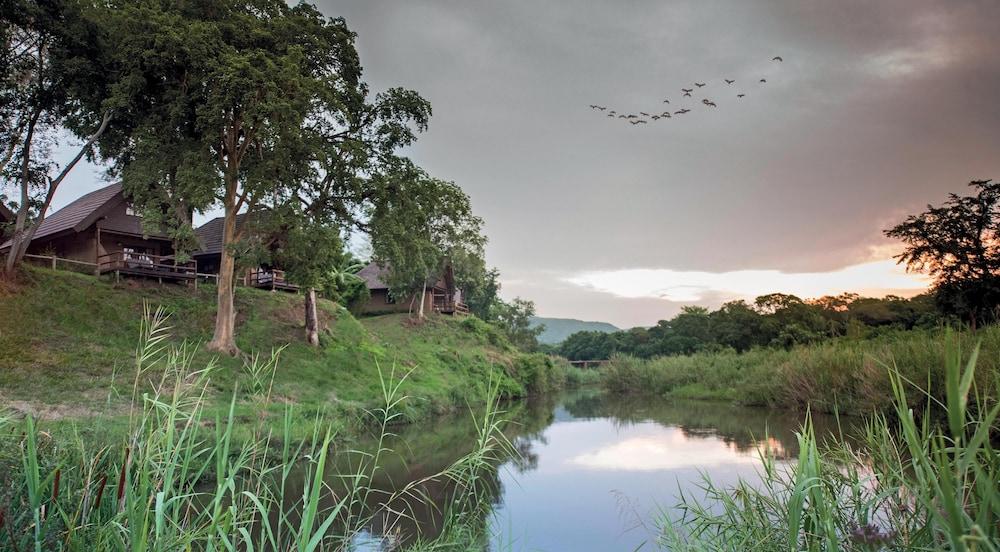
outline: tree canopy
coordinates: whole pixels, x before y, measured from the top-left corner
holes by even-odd
[[[976,180],[969,184],[975,194],[966,196],[951,194],[942,206],[928,206],[926,211],[909,217],[899,224],[885,231],[886,235],[903,241],[906,249],[896,258],[910,270],[925,272],[934,277],[934,288],[939,305],[943,311],[967,319],[974,328],[978,322],[995,320],[1000,299],[1000,205],[1000,184],[989,180]]]
[[[805,301],[788,294],[771,294],[757,298],[752,305],[743,300],[727,302],[714,312],[702,307],[686,307],[676,316],[648,328],[636,328],[612,333],[596,332],[579,332],[570,336],[556,348],[557,352],[573,360],[605,359],[616,353],[627,354],[643,358],[729,349],[741,352],[757,347],[789,347],[835,337],[863,337],[889,331],[934,327],[948,321],[935,307],[933,295],[922,295],[909,299],[892,296],[881,298],[866,298],[851,293]]]

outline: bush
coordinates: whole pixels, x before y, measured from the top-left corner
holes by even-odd
[[[553,391],[562,388],[566,383],[566,369],[568,362],[540,353],[521,355],[516,362],[517,379],[523,383],[527,392],[531,395]]]

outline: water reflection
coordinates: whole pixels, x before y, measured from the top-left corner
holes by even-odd
[[[508,416],[515,421],[506,431],[520,455],[506,460],[480,491],[493,503],[481,520],[484,531],[492,534],[492,548],[520,550],[633,550],[656,537],[645,526],[655,511],[669,510],[679,493],[697,493],[705,473],[721,484],[733,484],[740,478],[755,480],[762,450],[781,460],[793,459],[799,453],[794,433],[799,427],[801,416],[789,413],[702,402],[611,396],[594,389],[509,404]],[[387,457],[373,484],[380,492],[367,497],[364,508],[376,509],[391,492],[443,470],[472,449],[476,434],[469,415],[405,429],[385,444],[396,452]],[[390,535],[392,544],[411,544],[417,537],[432,538],[442,531],[444,513],[456,492],[451,481],[428,480],[421,483],[418,492],[431,499],[431,506],[412,503],[391,505],[391,510],[407,512],[405,517],[383,511],[371,525],[369,537],[383,549],[388,541],[378,538]],[[360,456],[341,450],[331,473],[350,471]],[[834,420],[822,417],[813,419],[819,434],[836,433]],[[372,450],[373,444],[360,442],[353,448]]]

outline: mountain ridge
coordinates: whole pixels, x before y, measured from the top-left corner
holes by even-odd
[[[574,333],[581,331],[598,331],[608,333],[620,331],[618,327],[606,322],[596,321],[589,321],[567,318],[541,317],[535,316],[530,319],[532,327],[544,324],[546,328],[538,337],[539,342],[545,344],[558,344]]]

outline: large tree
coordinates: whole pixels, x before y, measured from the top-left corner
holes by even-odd
[[[976,180],[969,184],[975,193],[967,196],[950,194],[947,201],[939,207],[929,205],[923,213],[910,216],[899,224],[885,231],[886,235],[903,241],[906,249],[895,258],[909,270],[925,272],[932,276],[939,306],[945,312],[963,317],[974,327],[981,321],[996,318],[995,311],[1000,303],[1000,205],[1000,184],[989,180]]]
[[[107,150],[116,152],[126,189],[153,210],[169,207],[181,229],[187,212],[219,204],[225,216],[215,332],[208,348],[233,354],[237,351],[235,342],[234,277],[236,247],[252,230],[252,225],[237,225],[237,215],[266,213],[274,206],[300,198],[317,211],[347,209],[351,200],[323,185],[333,182],[350,189],[355,176],[415,138],[411,123],[419,130],[426,126],[430,106],[414,92],[395,89],[371,97],[361,77],[361,66],[354,45],[354,36],[342,19],[326,19],[310,4],[291,6],[281,0],[258,0],[193,3],[170,0],[127,1],[109,10],[122,38],[118,52],[132,61],[130,86],[119,89],[130,108],[126,115],[127,131],[108,137]]]
[[[16,217],[3,270],[4,277],[12,277],[50,206],[61,183],[108,128],[114,112],[110,89],[117,85],[118,69],[113,62],[106,40],[106,29],[96,23],[87,5],[71,0],[3,0],[0,5],[0,140],[3,144],[0,165],[3,187],[12,189],[16,198]],[[83,139],[75,155],[60,167],[52,159],[53,148],[67,132]]]

